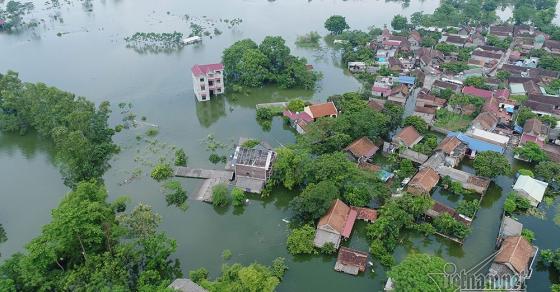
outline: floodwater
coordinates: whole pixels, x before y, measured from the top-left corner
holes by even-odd
[[[34,32],[0,36],[0,72],[16,70],[24,81],[43,82],[85,96],[96,102],[109,99],[113,106],[112,125],[120,124],[124,115],[116,104],[132,102],[131,112],[160,127],[156,138],[144,135],[150,125],[142,125],[117,134],[114,141],[123,149],[113,160],[105,180],[112,199],[122,195],[130,196],[132,207],[141,201],[151,205],[163,218],[161,228],[178,241],[176,257],[180,259],[184,272],[205,266],[213,276],[218,275],[223,261],[220,253],[229,248],[234,255],[228,262],[250,263],[255,261],[268,264],[278,255],[286,258],[289,269],[278,291],[380,291],[385,279],[385,271],[376,263],[374,273],[368,272],[356,277],[334,272],[335,256],[292,257],[287,253],[285,245],[288,229],[282,219],[291,217],[287,206],[294,193],[279,189],[268,198],[251,197],[250,204],[243,209],[215,209],[211,205],[191,200],[187,212],[167,206],[158,184],[147,176],[151,164],[171,153],[171,144],[184,148],[189,156],[189,166],[223,168],[209,163],[205,139],[210,133],[219,142],[230,145],[241,136],[263,139],[275,146],[295,142],[295,135],[276,117],[269,132],[255,122],[255,104],[298,97],[313,100],[324,100],[331,95],[359,89],[361,85],[342,69],[337,54],[325,46],[320,50],[297,49],[294,44],[296,36],[315,30],[324,35],[323,21],[332,14],[343,14],[352,28],[365,29],[369,26],[389,24],[394,14],[409,15],[416,11],[433,12],[439,1],[411,2],[408,7],[399,2],[326,0],[322,1],[209,0],[193,1],[166,0],[157,3],[145,0],[94,0],[69,4],[61,1],[60,7],[47,9],[43,1],[35,1],[37,8],[32,17],[43,21]],[[50,143],[33,135],[24,136],[0,135],[0,221],[6,229],[9,240],[0,246],[0,253],[5,257],[22,250],[25,244],[37,235],[50,218],[50,213],[68,190],[62,183]],[[296,55],[305,57],[324,76],[315,92],[298,90],[256,89],[245,94],[229,95],[204,103],[197,103],[191,89],[190,67],[197,63],[219,62],[223,49],[242,38],[252,38],[258,42],[268,35],[281,35]],[[467,269],[492,252],[503,201],[513,182],[512,178],[499,178],[484,199],[472,232],[463,247],[435,237],[411,236],[395,253],[400,261],[411,249],[436,254]],[[123,38],[137,32],[191,32],[184,15],[198,23],[214,23],[224,34],[211,38],[205,37],[203,44],[168,53],[140,53],[126,47]],[[555,207],[548,208],[547,221],[528,217],[519,218],[536,232],[536,244],[543,248],[553,248],[560,239],[560,228],[551,221]],[[541,268],[529,283],[532,291],[544,291],[558,277]],[[359,222],[348,245],[366,251],[368,243],[364,233],[365,223]],[[184,179],[183,184],[192,196],[201,181]],[[243,18],[241,25],[229,29],[220,19]],[[225,146],[219,154],[228,154]]]

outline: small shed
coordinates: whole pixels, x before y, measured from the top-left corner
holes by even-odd
[[[347,274],[356,275],[360,272],[364,272],[366,268],[367,262],[368,254],[364,252],[344,247],[341,247],[339,251],[336,263],[334,269],[337,271],[347,273]]]
[[[520,175],[512,189],[518,193],[518,194],[528,199],[533,207],[537,207],[542,200],[547,187],[548,183],[541,181],[525,175]]]

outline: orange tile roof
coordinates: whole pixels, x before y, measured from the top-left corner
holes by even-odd
[[[311,105],[310,104],[309,108],[313,116],[313,118],[317,118],[334,115],[337,115],[338,112],[333,102],[326,102],[326,103]]]
[[[344,265],[348,265],[358,267],[361,272],[365,271],[368,255],[367,253],[359,251],[344,247],[341,247],[338,254],[337,261],[338,262]]]
[[[408,185],[410,189],[412,187],[418,190],[422,193],[429,193],[432,189],[432,188],[436,186],[439,180],[439,176],[437,172],[430,167],[426,167],[418,172],[411,180]],[[412,191],[416,194],[418,192]]]
[[[340,200],[336,199],[331,206],[325,215],[319,220],[318,227],[322,226],[327,225],[338,232],[338,233],[342,234],[350,211],[350,207]]]
[[[495,258],[493,262],[505,264],[511,264],[517,273],[527,272],[528,265],[534,253],[533,247],[526,239],[521,236],[512,236],[506,238],[502,243],[500,251]]]
[[[370,139],[366,137],[361,137],[363,138],[358,139],[344,149],[352,153],[353,156],[357,158],[362,157],[371,157],[378,151],[379,147],[374,144]]]
[[[451,154],[455,148],[461,144],[463,142],[454,136],[447,136],[447,137],[443,139],[437,147],[436,149],[438,150],[442,150],[443,152],[447,154]]]
[[[394,139],[400,139],[407,147],[411,147],[412,146],[422,137],[413,126],[407,126],[396,135]]]

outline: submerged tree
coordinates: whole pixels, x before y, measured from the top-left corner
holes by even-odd
[[[350,28],[348,24],[346,22],[345,17],[338,15],[334,15],[332,16],[331,16],[326,20],[324,25],[327,30],[334,34],[340,34],[345,30]]]

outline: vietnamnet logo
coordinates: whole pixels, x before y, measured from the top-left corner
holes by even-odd
[[[494,259],[500,251],[500,249],[485,258],[472,268],[459,270],[455,264],[451,263],[447,263],[441,273],[433,273],[427,274],[439,291],[526,291],[525,280],[530,278],[530,275],[522,275],[508,268],[507,265],[494,264]]]

